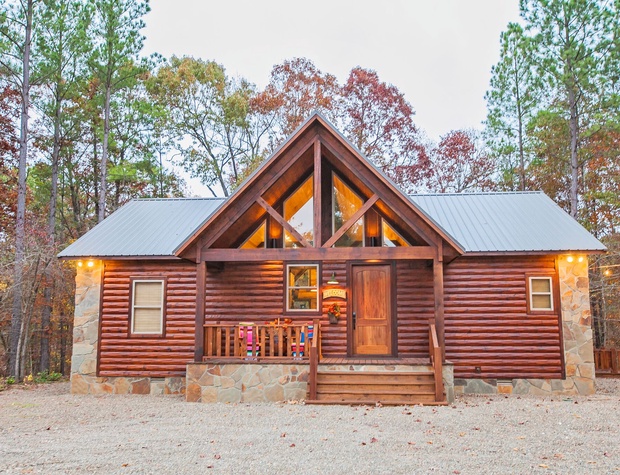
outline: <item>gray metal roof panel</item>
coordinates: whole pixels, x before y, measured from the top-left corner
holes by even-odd
[[[176,249],[225,201],[220,198],[184,198],[182,199],[143,199],[133,200],[116,211],[64,250],[57,256],[63,258],[157,256],[173,256]]]
[[[421,208],[443,229],[465,248],[465,252],[524,252],[603,251],[607,248],[542,192],[515,192],[513,193],[472,193],[412,195],[410,199]]]

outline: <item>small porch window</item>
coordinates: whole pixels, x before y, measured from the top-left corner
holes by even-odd
[[[131,334],[159,335],[163,335],[164,307],[164,280],[133,280],[132,285],[131,330]]]
[[[287,311],[314,311],[318,310],[318,264],[293,264],[287,266]]]
[[[528,299],[529,312],[548,312],[554,310],[553,301],[552,282],[552,278],[548,276],[528,276],[529,292]]]

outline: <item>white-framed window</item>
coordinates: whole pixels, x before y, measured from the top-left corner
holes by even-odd
[[[135,278],[132,282],[131,323],[131,334],[159,335],[163,334],[164,324],[164,297],[165,281],[153,279],[145,280]]]
[[[554,311],[553,298],[553,290],[552,278],[548,276],[528,276],[529,286],[529,309],[531,312],[542,311]]]
[[[319,264],[301,264],[288,264],[286,267],[286,310],[294,312],[299,311],[314,311],[318,310],[318,284]]]

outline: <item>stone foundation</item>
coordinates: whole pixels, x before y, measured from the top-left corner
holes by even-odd
[[[253,363],[247,364],[231,363],[223,364],[189,363],[187,367],[187,380],[186,401],[191,402],[274,402],[307,399],[309,364],[261,364]],[[374,371],[403,372],[426,371],[433,367],[404,365],[325,365],[319,364],[319,371]],[[443,379],[448,402],[454,401],[453,376],[453,366],[447,363],[443,368]]]
[[[185,378],[181,377],[154,378],[146,377],[100,377],[76,374],[72,374],[71,379],[71,390],[72,394],[126,394],[159,395],[174,395],[185,394]]]
[[[309,364],[260,364],[256,363],[224,364],[190,363],[187,367],[187,380],[186,401],[191,402],[274,402],[292,400],[301,400],[306,398]]]

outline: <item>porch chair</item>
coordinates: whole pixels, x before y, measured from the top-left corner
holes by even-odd
[[[239,354],[240,356],[245,355],[250,357],[253,356],[259,356],[260,352],[259,340],[257,339],[255,345],[256,355],[252,355],[252,346],[254,335],[253,327],[256,325],[252,322],[240,322],[239,327],[240,349]]]
[[[302,331],[300,335],[299,349],[297,348],[297,344],[296,340],[291,343],[291,351],[293,357],[303,357],[305,353],[305,335]],[[308,324],[307,326],[308,338],[308,342],[313,338],[314,330],[313,324]]]

